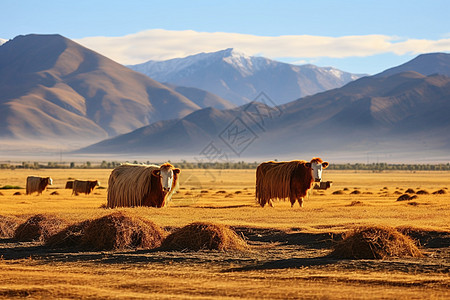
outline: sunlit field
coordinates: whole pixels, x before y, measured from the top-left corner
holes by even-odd
[[[131,299],[154,298],[168,299],[179,298],[207,299],[212,298],[284,299],[295,298],[390,298],[401,299],[448,298],[450,294],[450,254],[448,250],[450,237],[450,172],[385,172],[325,171],[322,179],[333,182],[332,188],[324,191],[311,190],[302,208],[296,203],[292,209],[288,201],[274,201],[274,207],[260,207],[255,200],[255,170],[182,170],[179,191],[165,208],[151,208],[105,209],[108,177],[111,171],[106,169],[24,170],[0,170],[0,187],[7,185],[25,187],[27,175],[50,176],[55,183],[40,195],[25,195],[25,189],[0,189],[0,215],[15,217],[24,221],[35,214],[53,214],[71,223],[100,217],[119,210],[146,218],[169,231],[196,221],[204,221],[229,225],[253,247],[249,252],[189,251],[174,252],[149,250],[86,252],[60,252],[47,251],[37,242],[17,243],[9,239],[0,240],[0,278],[0,296],[7,298],[30,296],[34,298],[92,298],[99,299],[122,298]],[[419,247],[425,254],[424,258],[393,258],[382,260],[339,260],[326,258],[335,242],[332,237],[362,225],[384,225],[399,228],[408,227],[423,235]],[[71,190],[64,189],[66,180],[100,180],[101,186],[90,195],[73,196]],[[418,198],[407,201],[396,201],[408,189],[413,189]],[[421,189],[429,194],[416,194]],[[444,194],[432,194],[442,189]],[[18,191],[23,195],[12,195]]]

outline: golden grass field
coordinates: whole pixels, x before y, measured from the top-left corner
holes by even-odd
[[[249,252],[187,251],[176,252],[145,250],[114,252],[62,252],[48,251],[36,242],[18,243],[8,239],[0,240],[0,297],[8,298],[21,297],[41,298],[132,299],[153,298],[162,299],[187,298],[198,299],[235,298],[260,299],[336,298],[445,299],[450,297],[450,250],[450,191],[442,195],[432,195],[434,191],[450,187],[450,172],[389,172],[377,173],[346,171],[324,171],[324,180],[333,180],[333,186],[325,191],[313,190],[305,200],[303,209],[296,204],[292,209],[288,201],[275,202],[273,207],[260,208],[256,203],[254,196],[255,170],[182,170],[179,191],[165,209],[147,208],[106,209],[100,207],[106,203],[107,183],[111,169],[18,170],[0,170],[0,186],[15,185],[24,187],[27,175],[52,176],[54,184],[40,196],[32,195],[13,196],[14,192],[26,190],[0,190],[0,215],[17,217],[22,220],[39,213],[55,215],[71,223],[99,217],[120,210],[146,218],[169,231],[196,221],[207,221],[231,226],[254,247]],[[333,236],[362,225],[385,225],[395,227],[411,227],[421,239],[424,258],[393,258],[381,260],[339,260],[326,258],[333,243]],[[102,189],[97,189],[90,195],[73,196],[64,187],[67,179],[100,180]],[[431,192],[410,201],[395,201],[408,188]],[[332,193],[337,191],[344,191],[340,196]],[[357,189],[361,194],[350,194]],[[60,195],[49,195],[56,190]]]

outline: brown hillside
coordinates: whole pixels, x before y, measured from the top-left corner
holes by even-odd
[[[103,56],[59,35],[28,35],[15,38],[0,47],[0,132],[4,138],[76,138],[80,140],[96,140],[124,133],[162,119],[168,119],[181,117],[200,108],[197,104],[171,89],[139,73],[133,71]]]

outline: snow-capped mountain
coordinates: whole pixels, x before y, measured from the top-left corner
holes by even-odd
[[[7,40],[5,39],[0,38],[0,45],[1,45],[7,42]]]
[[[358,79],[365,75],[349,73],[330,67],[323,68],[312,65],[296,65],[284,63],[262,57],[248,56],[231,48],[211,53],[201,53],[183,58],[179,58],[162,61],[149,61],[142,64],[127,66],[158,81],[183,86],[201,88],[239,105],[252,101],[262,92],[266,94],[277,104],[281,104],[309,95],[340,87],[351,81]]]

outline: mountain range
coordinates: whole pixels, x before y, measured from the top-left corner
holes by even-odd
[[[60,35],[37,35],[33,34],[14,38],[0,46],[0,136],[2,140],[75,141],[79,144],[88,144],[98,140],[125,133],[160,120],[179,118],[206,106],[213,106],[221,109],[233,107],[231,103],[215,95],[193,88],[185,89],[174,86],[169,87],[119,64]]]
[[[349,161],[355,161],[354,157],[382,153],[402,161],[406,155],[410,158],[442,157],[449,160],[450,146],[450,117],[450,81],[449,76],[450,54],[442,53],[423,54],[400,66],[394,67],[376,75],[359,78],[340,87],[301,97],[281,105],[270,93],[260,92],[253,99],[245,98],[245,104],[239,106],[210,91],[171,83],[162,83],[113,61],[60,35],[28,35],[16,37],[0,46],[0,151],[9,143],[20,142],[20,148],[33,153],[35,144],[41,147],[54,143],[65,149],[83,148],[74,152],[78,155],[141,155],[145,157],[165,156],[192,157],[203,160],[251,157],[291,159],[314,155],[329,157],[338,152]],[[278,73],[259,73],[274,79],[292,76],[292,65],[283,64],[262,58],[249,58],[230,50],[198,56],[221,57],[222,64],[230,66],[223,76],[240,73],[236,78],[253,77],[264,68],[273,64]],[[216,74],[210,68],[206,78],[214,76],[220,84],[219,65]],[[17,145],[11,148],[17,153]],[[288,76],[280,70],[287,70]],[[259,90],[252,85],[255,93]],[[285,82],[277,82],[282,87]]]
[[[238,106],[254,100],[262,91],[277,104],[282,104],[309,95],[340,87],[347,83],[366,75],[349,73],[330,67],[319,67],[312,65],[294,65],[276,61],[262,57],[248,56],[231,48],[211,53],[201,53],[183,58],[179,58],[162,61],[150,61],[141,64],[128,66],[129,68],[142,73],[160,82],[174,84],[182,86],[199,88],[210,92],[230,101]]]
[[[274,107],[264,103],[252,103],[233,109],[220,111],[212,108],[203,109],[192,113],[181,119],[158,122],[129,133],[89,146],[78,153],[144,153],[148,155],[165,154],[181,154],[206,159],[214,153],[219,157],[240,157],[244,156],[275,157],[282,156],[295,158],[300,153],[332,155],[331,152],[338,152],[350,158],[355,155],[363,156],[370,153],[379,153],[397,159],[413,158],[439,153],[444,156],[450,154],[450,119],[448,115],[450,108],[450,78],[437,72],[432,75],[427,76],[411,70],[398,69],[398,73],[370,76],[356,80],[340,88],[301,98],[286,104]],[[431,54],[415,58],[409,65],[420,70],[424,61],[428,64],[436,57],[436,66],[444,65],[450,61],[450,54]]]

